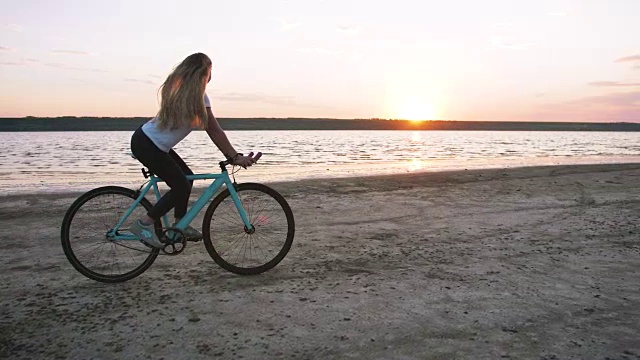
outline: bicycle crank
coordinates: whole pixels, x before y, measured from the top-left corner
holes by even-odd
[[[161,250],[165,255],[174,256],[179,254],[183,252],[186,247],[187,240],[182,231],[176,228],[171,227],[163,230],[163,234],[160,240],[166,244]]]

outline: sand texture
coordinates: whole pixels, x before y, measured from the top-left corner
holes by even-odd
[[[296,236],[290,253],[277,268],[259,276],[238,276],[215,265],[201,243],[192,243],[180,257],[161,256],[145,274],[123,284],[102,284],[83,277],[67,262],[60,244],[60,224],[66,210],[79,194],[0,196],[0,225],[3,231],[0,291],[0,358],[21,359],[533,359],[640,359],[640,164],[568,166],[415,174],[396,176],[305,181],[270,184],[287,198],[296,217]]]

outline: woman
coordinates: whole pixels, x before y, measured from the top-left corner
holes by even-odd
[[[192,186],[192,182],[185,177],[193,173],[182,159],[172,148],[194,129],[198,128],[205,129],[210,138],[223,154],[235,165],[246,167],[251,166],[258,159],[251,156],[243,156],[234,149],[212,112],[209,98],[205,92],[206,85],[211,80],[212,62],[206,54],[197,53],[189,56],[180,63],[167,78],[161,87],[161,105],[158,114],[135,131],[131,139],[131,150],[139,161],[168,185],[170,189],[146,215],[134,222],[131,231],[147,244],[156,248],[161,248],[165,245],[160,242],[155,232],[154,222],[175,207],[175,224],[185,215]],[[202,239],[202,234],[189,225],[184,231],[185,237],[193,239]]]

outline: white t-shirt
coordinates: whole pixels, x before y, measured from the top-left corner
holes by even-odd
[[[159,149],[165,152],[169,152],[173,147],[187,136],[193,129],[191,126],[186,126],[171,130],[172,129],[159,129],[156,116],[142,126],[142,130]],[[205,107],[209,108],[211,107],[210,100],[205,92],[204,99]]]

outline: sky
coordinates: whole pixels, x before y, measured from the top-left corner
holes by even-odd
[[[213,78],[206,89],[217,117],[375,118],[425,120],[626,122],[640,122],[640,0],[386,0],[179,0],[121,0],[99,1],[73,0],[0,0],[0,117],[47,116],[155,116],[159,102],[158,88],[177,63],[194,52],[204,52],[213,60]]]

